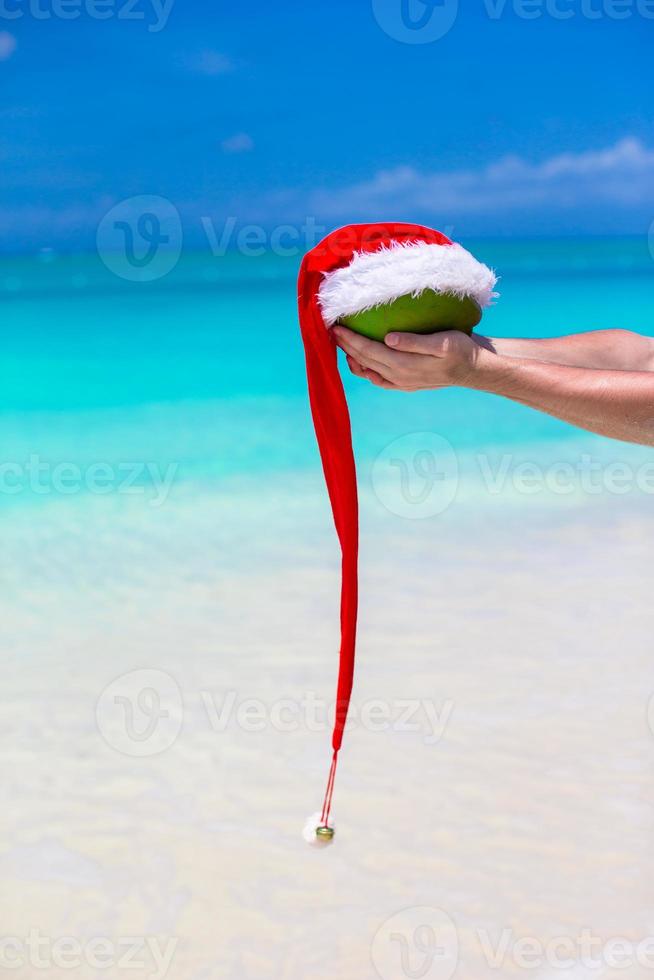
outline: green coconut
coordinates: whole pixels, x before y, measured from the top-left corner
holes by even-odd
[[[458,330],[470,335],[481,319],[482,313],[480,306],[470,297],[461,298],[450,293],[441,293],[426,288],[416,296],[403,295],[390,302],[353,314],[340,317],[339,322],[350,329],[373,340],[382,341],[390,331],[398,331],[425,334],[451,330]]]

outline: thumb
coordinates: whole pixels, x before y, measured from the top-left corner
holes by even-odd
[[[448,339],[449,332],[426,335],[401,332],[391,332],[385,338],[385,344],[392,349],[399,351],[434,356],[444,356],[447,352],[449,344]]]

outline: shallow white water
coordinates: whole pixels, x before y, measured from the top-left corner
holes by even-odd
[[[75,977],[124,976],[115,945],[127,937],[146,937],[173,951],[168,976],[179,978],[367,978],[421,975],[479,980],[485,976],[610,977],[611,941],[624,936],[633,946],[629,978],[650,976],[640,944],[654,933],[652,861],[654,737],[647,722],[653,684],[650,544],[654,523],[645,502],[613,498],[526,506],[457,507],[422,521],[392,515],[364,486],[360,647],[354,702],[356,725],[346,736],[335,793],[337,839],[329,850],[315,852],[300,837],[305,817],[319,806],[327,770],[329,734],[318,701],[333,699],[336,674],[337,556],[318,474],[290,489],[272,481],[263,488],[178,487],[167,506],[156,511],[140,499],[86,498],[15,509],[3,529],[7,575],[2,602],[4,665],[1,741],[5,792],[0,859],[4,935],[25,942],[31,928],[49,941],[74,936],[84,950]],[[589,966],[548,941],[577,943],[590,929],[601,959]],[[112,942],[109,967],[101,971],[83,959],[92,939]],[[158,976],[163,969],[147,949],[132,976]],[[529,971],[519,942],[536,941]],[[71,976],[71,969],[50,962],[48,976]],[[444,953],[430,957],[429,937],[435,934]],[[141,690],[155,691],[161,703],[137,700]],[[28,961],[16,977],[40,975]]]

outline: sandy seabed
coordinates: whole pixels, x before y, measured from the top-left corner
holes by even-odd
[[[163,508],[148,511],[140,501],[61,500],[14,508],[3,524],[1,759],[4,785],[0,861],[3,953],[14,977],[170,977],[176,980],[343,980],[515,976],[588,978],[652,976],[654,923],[654,736],[647,720],[654,683],[652,581],[653,512],[647,503],[618,500],[455,511],[444,519],[405,521],[364,499],[360,643],[352,727],[342,752],[335,796],[336,842],[327,851],[310,850],[300,837],[304,818],[320,806],[329,759],[329,733],[321,707],[333,698],[336,677],[337,555],[318,477],[313,487],[290,500],[279,486],[254,494],[184,488]],[[594,937],[592,964],[579,945],[584,934]],[[622,950],[630,969],[614,970]]]

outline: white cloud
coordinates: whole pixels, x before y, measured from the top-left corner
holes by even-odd
[[[635,138],[626,138],[604,149],[561,153],[535,163],[513,155],[476,169],[424,172],[410,165],[380,172],[367,181],[338,188],[307,189],[287,188],[246,194],[225,190],[220,199],[172,198],[192,234],[206,246],[201,217],[210,216],[220,230],[228,215],[235,216],[239,227],[251,222],[302,226],[309,219],[325,231],[336,224],[354,221],[405,219],[431,223],[460,238],[471,235],[645,234],[654,217],[654,151]],[[3,164],[3,187],[30,192],[0,206],[0,249],[81,243],[93,246],[96,224],[115,201],[110,199],[91,200],[92,176],[77,182],[73,198],[58,205],[40,206],[33,204],[35,187],[47,193],[62,180],[57,170],[40,159],[29,168],[20,166],[28,148],[0,143],[0,158]],[[233,153],[249,151],[255,145],[247,133],[237,133],[223,141],[222,150]],[[66,186],[71,187],[72,175],[67,174]]]
[[[625,138],[603,150],[558,154],[539,163],[531,163],[517,156],[508,156],[479,169],[425,172],[409,165],[379,172],[367,181],[337,189],[321,189],[310,194],[308,212],[330,218],[345,218],[355,214],[406,214],[416,212],[449,216],[488,215],[529,210],[537,213],[574,210],[584,206],[635,206],[642,204],[654,205],[654,152],[637,139]]]
[[[221,147],[225,153],[232,154],[247,152],[251,151],[254,147],[254,142],[252,138],[249,134],[243,132],[239,132],[221,142]]]
[[[0,62],[3,61],[8,60],[14,52],[17,44],[16,39],[12,34],[6,31],[0,31]]]

